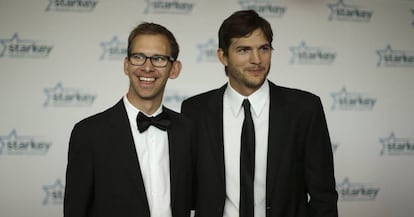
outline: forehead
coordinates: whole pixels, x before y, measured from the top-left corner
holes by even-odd
[[[248,35],[240,38],[232,38],[230,47],[259,47],[265,45],[269,45],[269,41],[267,39],[265,35],[261,29],[257,29]]]
[[[168,39],[164,36],[160,34],[143,34],[141,35],[137,35],[133,40],[131,44],[131,51],[132,53],[137,52],[141,52],[147,54],[169,54],[170,52],[170,45]]]

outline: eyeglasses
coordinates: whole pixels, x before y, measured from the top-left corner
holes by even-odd
[[[164,55],[154,55],[149,57],[142,53],[131,53],[128,58],[130,63],[133,65],[137,66],[141,66],[144,65],[147,59],[150,59],[151,64],[155,67],[164,67],[168,64],[169,60],[170,62],[174,62],[175,60],[173,57]]]

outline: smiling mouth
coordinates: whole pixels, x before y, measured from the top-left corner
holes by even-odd
[[[150,82],[152,82],[156,80],[154,77],[149,78],[151,77],[139,77],[140,82],[141,81]]]

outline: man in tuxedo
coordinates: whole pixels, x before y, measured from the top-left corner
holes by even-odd
[[[196,165],[195,204],[196,217],[337,217],[337,193],[335,187],[333,156],[323,108],[319,97],[306,91],[278,86],[267,79],[271,63],[273,33],[269,23],[252,10],[236,11],[223,22],[219,30],[219,47],[217,53],[219,60],[224,66],[228,82],[220,88],[191,97],[182,103],[181,112],[194,121],[197,129]]]
[[[192,147],[193,142],[191,121],[162,105],[162,100],[167,80],[177,78],[181,69],[181,63],[177,59],[179,51],[179,47],[173,34],[163,26],[153,23],[142,23],[132,30],[128,39],[128,53],[124,60],[124,72],[129,78],[129,88],[126,95],[112,107],[100,113],[87,118],[79,122],[75,125],[70,138],[66,176],[66,184],[64,200],[64,217],[179,217],[190,216],[192,188]]]

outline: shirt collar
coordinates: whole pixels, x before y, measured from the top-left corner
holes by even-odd
[[[240,112],[242,109],[242,104],[243,100],[247,98],[250,102],[251,106],[253,112],[256,117],[260,115],[263,110],[267,100],[269,99],[269,85],[267,81],[268,80],[266,80],[261,87],[250,95],[251,96],[246,97],[240,94],[228,83],[225,93],[225,94],[229,101],[230,107],[232,111],[234,116],[238,116]]]

